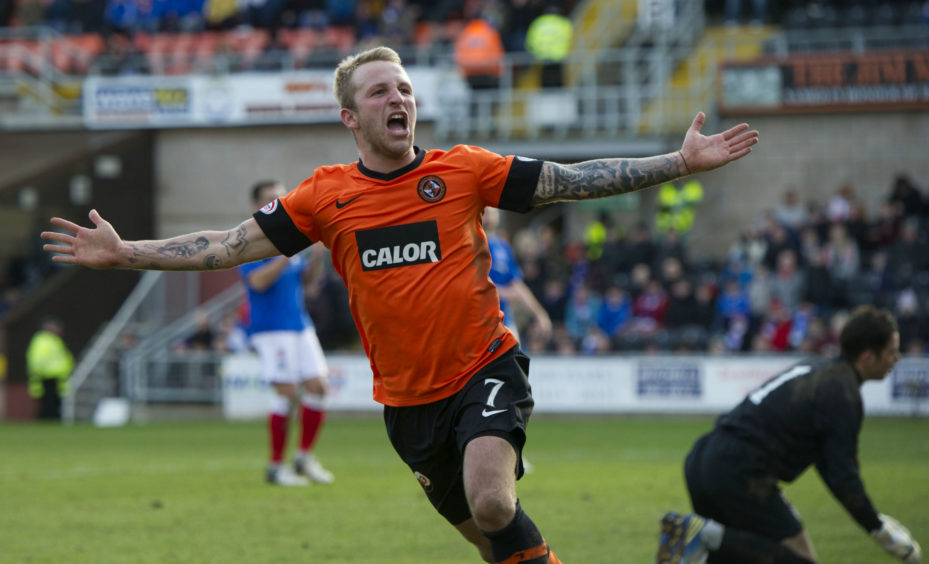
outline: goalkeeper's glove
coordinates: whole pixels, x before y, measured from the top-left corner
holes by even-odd
[[[887,515],[879,514],[882,524],[881,528],[871,532],[872,537],[884,550],[908,564],[916,564],[920,562],[921,556],[921,550],[919,545],[912,536],[909,530],[895,519]]]

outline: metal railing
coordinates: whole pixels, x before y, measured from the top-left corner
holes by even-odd
[[[210,351],[184,350],[176,346],[179,340],[193,333],[198,316],[204,315],[213,320],[234,309],[242,298],[243,288],[236,283],[206,302],[199,304],[198,273],[169,273],[152,271],[145,273],[115,316],[92,341],[82,354],[71,377],[72,394],[63,401],[63,422],[68,423],[90,419],[99,401],[108,396],[125,397],[133,403],[168,402],[193,403],[218,403],[221,397],[220,354]]]

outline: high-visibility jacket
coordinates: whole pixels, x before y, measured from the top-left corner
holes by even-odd
[[[526,42],[526,49],[538,60],[544,62],[559,62],[564,60],[570,52],[573,33],[573,27],[571,21],[566,17],[556,14],[544,14],[537,17],[530,25],[527,31]]]
[[[502,69],[502,59],[504,55],[504,47],[498,31],[487,21],[480,19],[476,19],[469,22],[462,31],[454,45],[454,59],[465,76],[500,76]]]
[[[682,234],[687,233],[693,226],[695,215],[695,207],[703,198],[703,186],[698,180],[691,179],[679,188],[670,182],[662,184],[659,188],[657,198],[659,208],[656,219],[657,230],[662,233],[672,229]]]
[[[61,337],[49,331],[40,330],[32,338],[26,352],[27,369],[29,378],[29,392],[32,397],[39,398],[43,393],[43,379],[57,379],[59,395],[64,396],[68,395],[69,389],[68,379],[74,366],[74,359]]]

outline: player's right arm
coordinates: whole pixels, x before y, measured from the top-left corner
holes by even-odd
[[[61,218],[51,218],[51,224],[65,231],[46,231],[41,234],[42,239],[50,242],[42,246],[45,251],[57,254],[52,257],[53,262],[78,265],[101,269],[171,270],[175,271],[227,269],[246,263],[280,254],[252,217],[232,229],[225,231],[203,231],[160,240],[123,241],[110,223],[103,219],[95,209],[88,214],[95,228],[86,228]]]

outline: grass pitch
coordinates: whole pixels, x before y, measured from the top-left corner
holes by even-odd
[[[478,563],[477,553],[431,508],[414,478],[391,449],[379,417],[354,418],[332,414],[317,447],[318,456],[336,475],[335,485],[277,489],[262,482],[267,440],[263,423],[160,423],[109,429],[32,424],[0,425],[0,563],[189,563]],[[563,561],[569,564],[650,563],[655,552],[659,517],[668,509],[689,509],[680,466],[693,440],[712,425],[712,418],[603,417],[563,418],[537,416],[532,420],[526,454],[537,469],[518,484],[522,503]],[[866,419],[859,449],[864,479],[876,507],[905,523],[924,547],[929,549],[929,420]],[[803,517],[823,563],[866,564],[891,561],[834,501],[814,470],[784,489]]]

